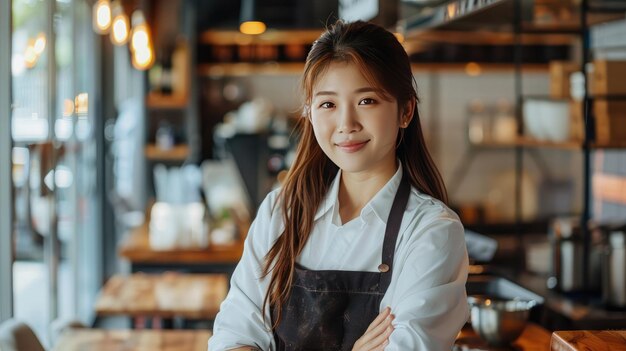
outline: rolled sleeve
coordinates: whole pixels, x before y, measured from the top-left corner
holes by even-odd
[[[457,219],[447,217],[437,219],[424,226],[417,226],[411,234],[411,239],[404,249],[397,252],[394,265],[394,277],[380,307],[389,306],[396,318],[393,323],[395,328],[389,339],[390,343],[385,350],[450,350],[458,333],[468,318],[468,308],[465,287],[468,269],[468,262],[463,227]]]
[[[273,346],[273,338],[269,326],[270,317],[268,311],[262,312],[263,301],[269,282],[269,277],[262,278],[262,269],[264,262],[264,258],[272,243],[271,212],[273,194],[269,194],[261,205],[254,221],[251,226],[244,245],[243,255],[232,276],[230,289],[226,299],[222,302],[219,312],[216,317],[212,336],[208,343],[208,351],[219,351],[232,349],[245,346],[252,346],[264,350],[270,350]],[[264,323],[263,316],[264,312],[268,323]]]

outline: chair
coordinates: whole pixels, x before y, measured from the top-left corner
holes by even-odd
[[[33,331],[33,330],[25,323],[12,319],[10,319],[0,324],[0,351],[46,351]]]

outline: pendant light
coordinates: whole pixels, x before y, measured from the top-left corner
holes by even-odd
[[[137,10],[132,13],[131,20],[132,26],[130,42],[130,48],[133,52],[138,50],[149,46],[151,41],[146,22],[144,14],[141,10]]]
[[[128,41],[129,33],[129,20],[123,9],[121,2],[118,0],[114,0],[111,5],[111,9],[113,17],[111,35],[111,40],[113,44],[119,46],[124,45]]]
[[[240,17],[240,32],[244,34],[255,35],[262,34],[266,29],[266,25],[256,17],[255,0],[242,0],[241,6]]]
[[[105,34],[109,32],[111,24],[112,17],[111,10],[111,5],[109,0],[98,0],[93,7],[93,19],[92,19],[94,31],[99,34]]]
[[[151,67],[155,60],[152,42],[149,31],[149,29],[142,11],[137,9],[132,15],[131,19],[132,25],[132,29],[130,43],[130,47],[132,55],[132,63],[135,68],[139,70],[145,70]]]

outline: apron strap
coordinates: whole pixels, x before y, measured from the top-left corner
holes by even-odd
[[[394,199],[387,223],[386,227],[382,253],[382,262],[378,269],[381,273],[380,284],[380,291],[385,293],[391,281],[395,248],[404,213],[407,205],[411,189],[407,174],[403,174],[402,179]]]

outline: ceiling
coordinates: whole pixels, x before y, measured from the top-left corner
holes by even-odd
[[[337,16],[338,0],[254,0],[254,8],[259,20],[264,21],[269,28],[284,29],[307,28],[322,28],[329,21],[334,20]],[[239,17],[242,1],[250,1],[246,0],[227,1],[223,0],[194,0],[199,31],[210,29],[236,29],[239,25]]]

